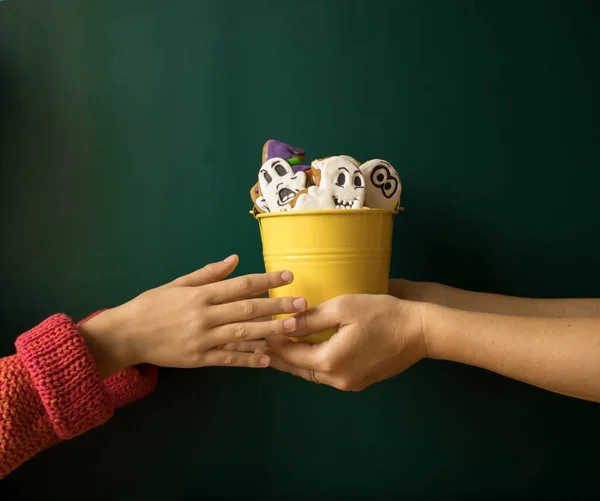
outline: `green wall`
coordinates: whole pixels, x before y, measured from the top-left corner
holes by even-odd
[[[591,1],[253,0],[8,0],[0,2],[1,315],[0,354],[10,354],[15,336],[53,312],[64,311],[78,318],[100,307],[115,305],[146,289],[235,251],[241,253],[240,273],[262,269],[258,227],[249,215],[248,190],[255,180],[263,141],[272,136],[306,149],[310,157],[346,152],[360,159],[384,157],[397,167],[403,179],[405,212],[395,222],[393,276],[439,281],[472,289],[533,296],[600,296],[600,146],[600,2]],[[600,406],[554,395],[476,369],[429,361],[358,394],[339,392],[271,371],[212,369],[164,372],[154,396],[123,410],[106,426],[38,456],[0,483],[0,498],[10,500],[186,500],[199,499],[332,500],[599,499]],[[213,168],[227,181],[216,185]]]

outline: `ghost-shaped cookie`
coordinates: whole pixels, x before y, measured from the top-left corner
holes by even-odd
[[[311,165],[311,174],[313,178],[314,185],[299,193],[291,204],[293,210],[316,210],[339,209],[358,209],[363,207],[365,195],[365,179],[359,168],[359,163],[353,158],[346,155],[340,155],[314,160]]]
[[[397,172],[389,162],[379,159],[373,159],[361,164],[360,169],[364,176],[366,185],[365,194],[365,206],[374,209],[392,209],[396,208],[399,202],[402,188],[400,178]]]
[[[258,185],[259,189],[255,203],[262,212],[281,212],[290,208],[290,203],[297,193],[306,189],[308,177],[304,169],[299,166],[295,170],[285,159],[278,157],[273,157],[265,162],[260,169]]]
[[[262,164],[268,164],[271,159],[278,158],[287,161],[292,170],[291,179],[299,173],[306,173],[310,170],[310,165],[301,165],[306,153],[300,148],[295,147],[274,139],[270,139],[264,143],[262,150]],[[261,188],[260,179],[251,189],[250,194],[253,203],[257,212],[270,212],[271,210]],[[297,179],[293,179],[282,188],[295,190],[295,186],[291,188],[295,183],[301,184],[303,190],[308,186],[308,182],[301,182],[304,176],[300,174]],[[287,205],[282,206],[280,210],[277,205],[274,205],[274,212],[290,209]],[[269,196],[273,206],[274,201],[273,197]]]

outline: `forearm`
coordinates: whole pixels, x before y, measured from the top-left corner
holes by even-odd
[[[424,317],[425,333],[429,357],[447,360],[483,368],[526,383],[558,393],[582,399],[600,402],[600,318],[543,318],[511,316],[456,310],[436,305],[426,305]]]
[[[579,317],[600,318],[600,299],[541,299],[514,297],[505,295],[468,291],[436,283],[416,282],[399,279],[390,280],[389,294],[402,299],[433,303],[455,309],[477,312],[532,317]]]

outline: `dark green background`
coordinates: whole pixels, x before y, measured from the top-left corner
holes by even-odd
[[[77,317],[121,301],[234,251],[241,253],[240,273],[263,269],[258,228],[249,215],[248,191],[255,178],[263,142],[272,136],[306,149],[309,157],[346,152],[362,160],[380,156],[393,162],[403,179],[405,212],[395,222],[393,276],[438,281],[473,289],[531,296],[600,296],[599,223],[600,1],[526,1],[176,0],[7,0],[0,3],[0,134],[2,269],[2,354],[10,354],[15,336],[54,312],[63,311]],[[477,370],[445,363],[422,362],[402,375],[357,394],[339,392],[271,371],[212,369],[164,372],[154,396],[123,410],[108,425],[36,457],[0,483],[0,498],[17,500],[300,499],[599,499],[600,406],[562,397]]]

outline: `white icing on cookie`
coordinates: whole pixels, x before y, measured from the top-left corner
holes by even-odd
[[[296,195],[300,191],[306,189],[307,179],[307,172],[301,171],[294,173],[288,162],[277,156],[266,161],[261,168],[259,172],[259,182],[260,188],[264,201],[265,211],[262,205],[259,207],[266,212],[280,212]],[[258,198],[256,203],[258,206]]]
[[[270,212],[269,207],[264,196],[260,195],[255,201],[255,204],[258,209],[263,212]]]
[[[364,176],[366,184],[365,205],[371,208],[380,209],[394,209],[397,205],[399,201],[402,187],[398,173],[387,161],[379,159],[373,159],[361,164],[360,169]]]
[[[342,155],[313,161],[311,166],[318,173],[317,177],[318,185],[309,187],[307,192],[299,195],[294,206],[294,210],[360,209],[364,205],[365,190],[365,179],[358,166],[358,162],[350,156]]]

